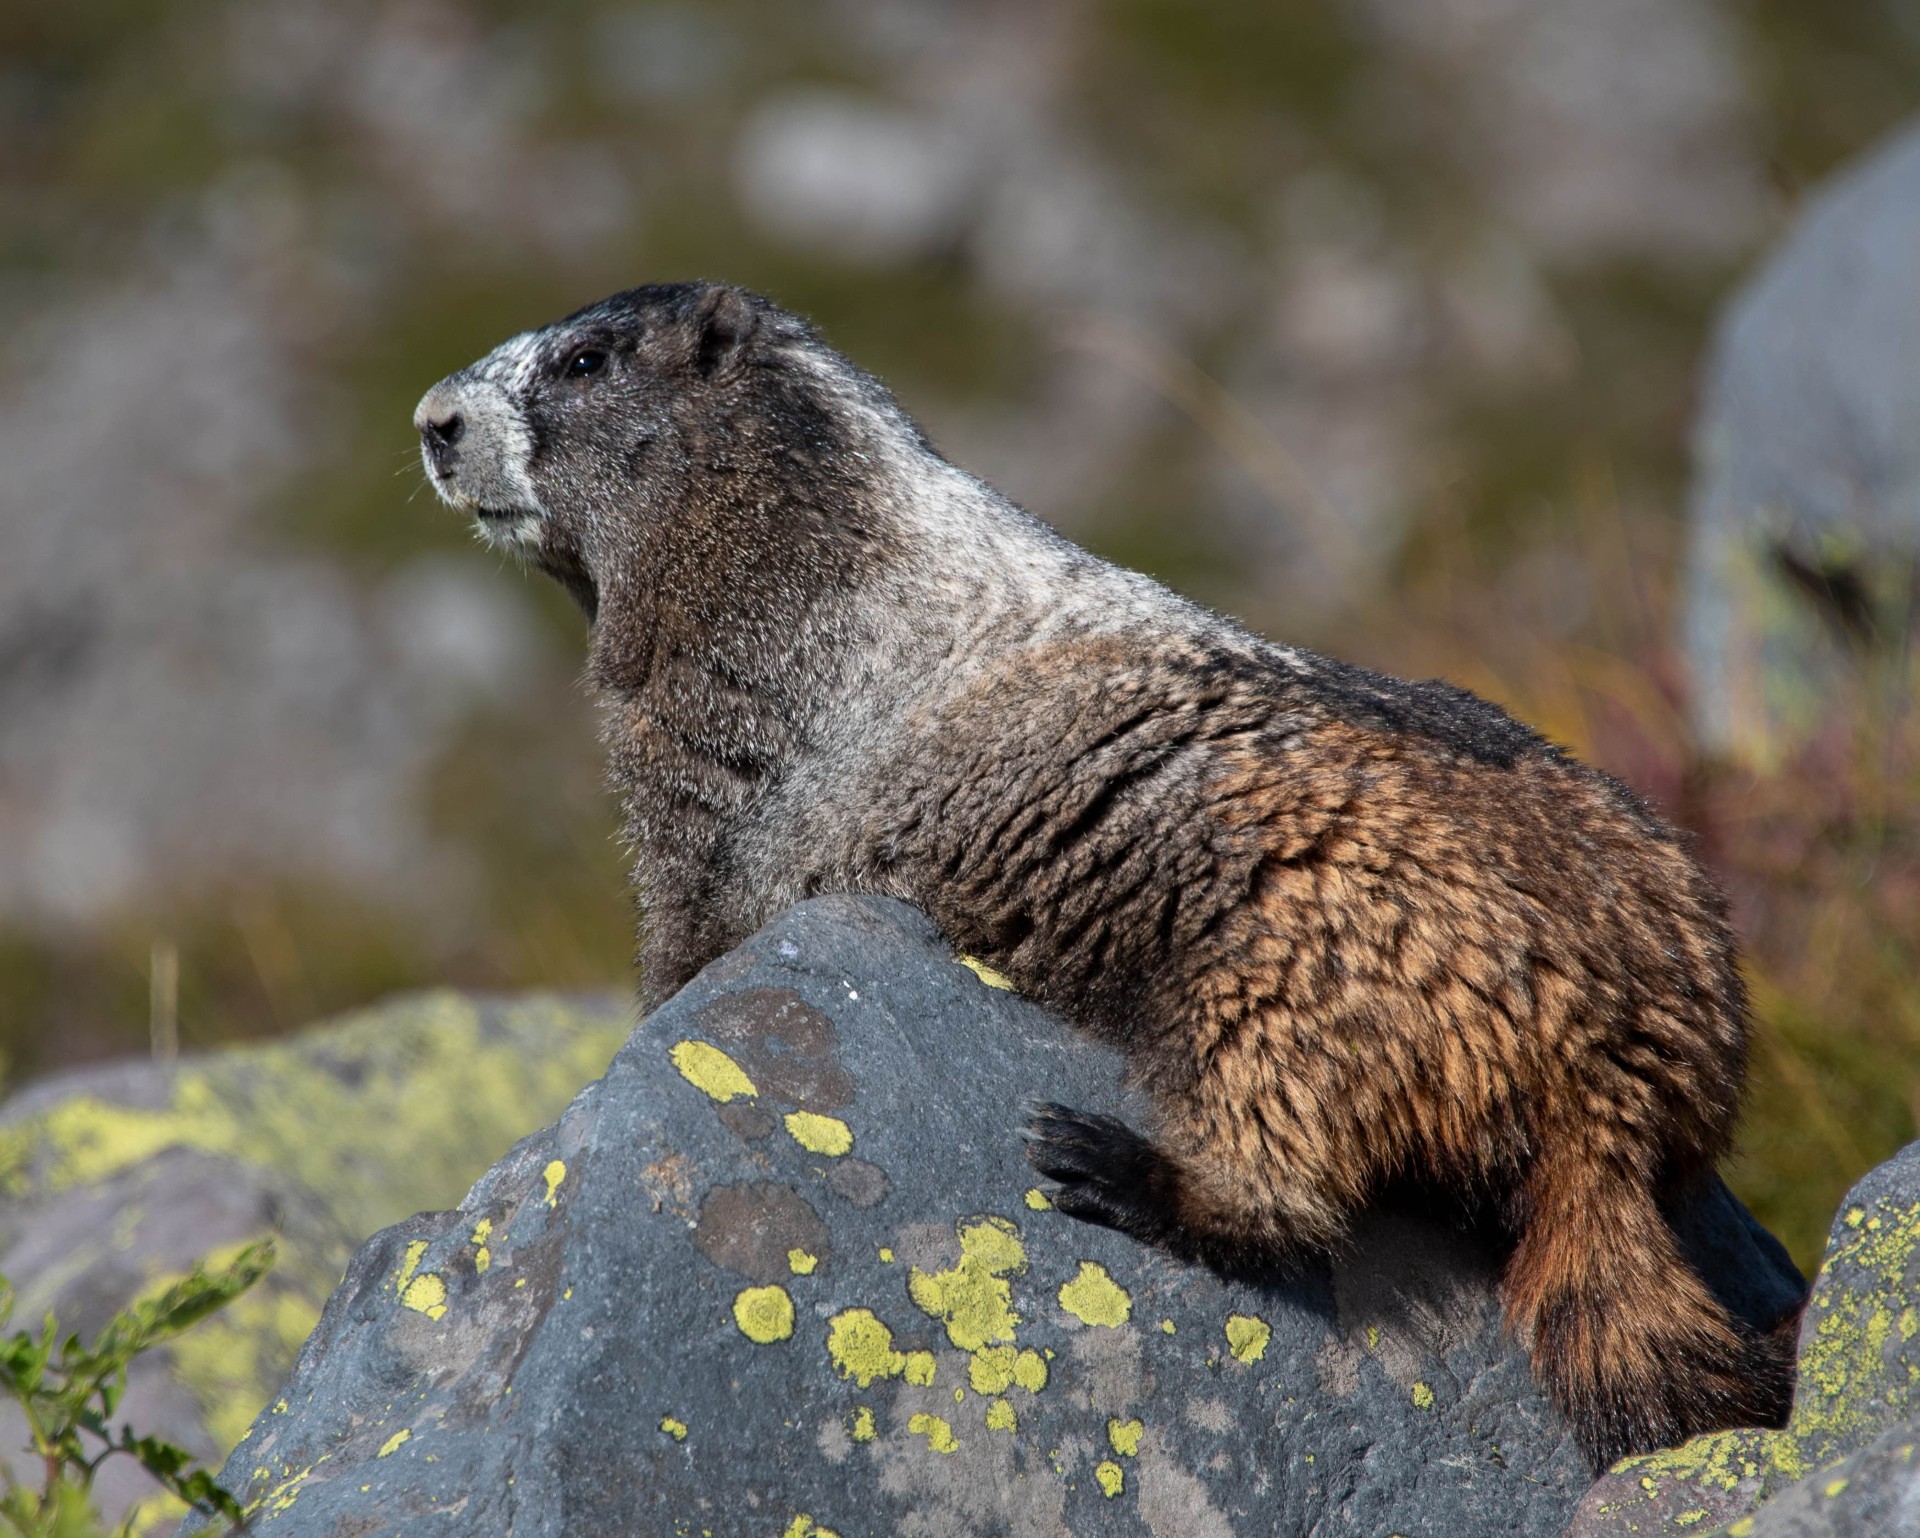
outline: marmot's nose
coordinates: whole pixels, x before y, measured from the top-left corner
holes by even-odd
[[[457,396],[443,384],[428,392],[415,412],[414,423],[420,434],[424,450],[435,471],[442,475],[447,474],[458,460],[457,446],[464,435],[466,427],[465,418],[457,403]]]
[[[422,441],[436,471],[443,475],[450,471],[458,459],[456,446],[464,434],[465,422],[461,414],[456,411],[442,418],[425,420],[420,427]]]

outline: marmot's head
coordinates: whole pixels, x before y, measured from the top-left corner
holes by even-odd
[[[759,507],[770,521],[769,496],[783,487],[790,506],[796,478],[812,483],[805,501],[817,511],[840,504],[862,468],[848,428],[855,416],[911,431],[882,388],[820,342],[804,321],[743,290],[713,283],[648,286],[613,296],[544,328],[521,334],[428,390],[413,415],[428,475],[442,499],[471,513],[486,540],[550,572],[594,615],[608,586],[672,533],[723,545],[740,530],[699,526],[723,512],[737,523]]]

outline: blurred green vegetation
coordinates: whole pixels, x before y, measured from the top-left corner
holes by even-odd
[[[1758,783],[1702,762],[1687,741],[1670,638],[1696,363],[1736,265],[1611,262],[1544,273],[1568,346],[1564,366],[1513,377],[1424,380],[1440,443],[1418,485],[1409,536],[1385,585],[1303,631],[1217,526],[1190,515],[1210,497],[1211,425],[1171,406],[1131,443],[1115,495],[1082,537],[1271,632],[1403,673],[1446,676],[1483,690],[1639,786],[1700,832],[1740,905],[1761,1031],[1736,1187],[1809,1264],[1843,1187],[1914,1134],[1919,1058],[1920,753],[1908,727],[1861,708],[1853,735]],[[695,102],[651,105],[619,97],[595,68],[605,2],[533,8],[500,3],[448,12],[535,26],[554,88],[537,105],[545,128],[598,139],[645,191],[644,212],[611,234],[526,245],[429,238],[398,251],[372,323],[322,328],[306,345],[334,400],[323,466],[281,495],[258,533],[374,577],[423,552],[468,549],[460,523],[419,494],[408,415],[422,385],[518,330],[635,281],[707,274],[754,285],[815,316],[833,341],[890,382],[931,427],[1017,393],[1036,368],[1030,332],[949,254],[872,270],[782,248],[743,220],[726,191],[730,137],[742,104],[775,83],[872,80],[800,6],[715,5],[739,56],[726,81]],[[489,988],[603,985],[628,976],[632,922],[583,696],[558,690],[533,718],[476,714],[432,776],[423,816],[476,858],[469,915],[455,923],[309,883],[180,890],[79,933],[0,929],[0,1048],[12,1083],[68,1063],[147,1048],[153,941],[179,947],[181,1036],[189,1049],[286,1030],[394,989],[436,983]],[[219,65],[229,13],[209,0],[103,0],[0,8],[0,55],[13,86],[0,127],[0,269],[23,283],[111,268],[115,241],[237,162],[270,153],[325,212],[369,175],[321,122],[230,98]],[[1096,9],[1093,46],[1072,62],[1074,112],[1146,188],[1253,241],[1271,219],[1275,180],[1313,159],[1364,175],[1396,240],[1448,241],[1472,197],[1442,159],[1393,136],[1355,92],[1368,44],[1334,4],[1115,0]],[[1742,0],[1735,8],[1782,223],[1793,198],[1914,109],[1920,37],[1891,4]],[[539,599],[561,646],[579,648],[580,621],[555,593]]]

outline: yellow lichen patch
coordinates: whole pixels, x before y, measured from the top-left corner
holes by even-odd
[[[483,1218],[476,1223],[471,1234],[471,1242],[476,1245],[486,1245],[489,1241],[492,1233],[493,1225],[490,1219]]]
[[[735,1298],[732,1310],[737,1326],[743,1335],[758,1344],[770,1344],[789,1339],[793,1333],[794,1309],[789,1293],[779,1285],[745,1288]]]
[[[543,1172],[545,1189],[544,1202],[547,1208],[552,1209],[557,1206],[557,1193],[567,1174],[567,1166],[563,1161],[556,1159],[548,1163]]]
[[[782,1535],[782,1538],[840,1538],[840,1534],[817,1524],[810,1514],[802,1513],[796,1514]]]
[[[231,1152],[231,1128],[212,1124],[197,1125],[169,1110],[153,1110],[118,1105],[88,1096],[77,1096],[50,1107],[38,1129],[58,1157],[50,1183],[57,1187],[96,1182],[145,1161],[167,1147],[188,1146],[216,1153]]]
[[[1101,1264],[1082,1261],[1077,1276],[1059,1289],[1058,1299],[1063,1309],[1086,1325],[1116,1327],[1129,1320],[1132,1301],[1127,1291],[1114,1282]]]
[[[969,1363],[969,1381],[975,1392],[985,1395],[1003,1394],[1010,1386],[1016,1385],[1032,1393],[1038,1393],[1047,1384],[1048,1372],[1045,1360],[1039,1353],[1030,1349],[1016,1349],[1012,1344],[984,1347],[973,1353]]]
[[[1172,1335],[1176,1333],[1176,1327],[1172,1319],[1168,1318],[1161,1321],[1159,1327],[1162,1332],[1168,1335]]]
[[[1013,1407],[1007,1400],[1001,1398],[992,1400],[986,1411],[985,1422],[987,1429],[1014,1433],[1017,1429],[1017,1418]]]
[[[911,1434],[925,1436],[932,1451],[944,1454],[951,1454],[957,1450],[958,1444],[949,1422],[942,1418],[923,1413],[916,1413],[909,1419],[908,1429]]]
[[[1018,1317],[1011,1308],[1011,1288],[1007,1278],[1026,1269],[1026,1259],[1015,1225],[1001,1218],[988,1217],[958,1226],[962,1258],[956,1267],[928,1274],[914,1267],[909,1278],[909,1293],[915,1304],[930,1316],[943,1321],[950,1341],[962,1351],[973,1352],[993,1343],[1012,1341]]]
[[[865,1443],[873,1441],[877,1435],[873,1413],[870,1407],[860,1406],[854,1413],[850,1432],[852,1440],[857,1443]]]
[[[1095,1477],[1104,1495],[1108,1498],[1113,1498],[1122,1493],[1125,1480],[1123,1471],[1119,1465],[1111,1460],[1104,1460],[1095,1467]]]
[[[676,1068],[686,1080],[718,1102],[726,1103],[736,1098],[757,1096],[757,1089],[752,1080],[727,1053],[705,1042],[686,1040],[678,1043],[670,1050],[670,1057]]]
[[[244,1512],[249,1518],[264,1507],[270,1515],[283,1513],[292,1508],[302,1487],[312,1476],[319,1464],[330,1460],[332,1454],[327,1454],[299,1472],[290,1474],[271,1490],[245,1507]]]
[[[817,1269],[818,1257],[801,1248],[793,1248],[787,1252],[787,1262],[791,1273],[798,1275],[810,1275]]]
[[[955,958],[958,963],[966,967],[989,987],[1004,991],[1014,991],[1014,984],[1004,975],[973,956],[962,954]]]
[[[489,1247],[482,1245],[476,1249],[474,1259],[476,1273],[484,1274],[490,1267],[491,1261],[491,1255]]]
[[[684,1422],[672,1416],[663,1416],[659,1426],[660,1431],[677,1441],[684,1441],[688,1434],[688,1427]]]
[[[395,1292],[404,1292],[407,1284],[416,1271],[429,1246],[429,1242],[425,1240],[417,1240],[409,1242],[405,1253],[403,1263],[395,1278]]]
[[[1107,1421],[1107,1430],[1110,1446],[1120,1456],[1133,1457],[1137,1455],[1144,1430],[1144,1424],[1140,1419],[1124,1420],[1114,1418]]]
[[[1017,1355],[1016,1349],[1009,1345],[984,1348],[974,1353],[969,1363],[969,1382],[976,1392],[985,1395],[1001,1394],[1012,1384],[1014,1362]]]
[[[884,1264],[893,1264],[895,1257],[893,1250],[885,1246],[880,1246],[877,1251],[878,1259]]]
[[[376,1454],[377,1458],[384,1458],[389,1456],[412,1438],[411,1429],[403,1428],[396,1432],[382,1443]]]
[[[413,1276],[402,1293],[400,1300],[404,1306],[437,1321],[447,1313],[447,1290],[444,1280],[435,1273],[428,1272]]]
[[[1052,1209],[1052,1204],[1043,1191],[1036,1187],[1027,1190],[1024,1196],[1025,1205],[1030,1209],[1036,1211],[1044,1211]]]
[[[1257,1316],[1235,1314],[1229,1317],[1224,1328],[1230,1354],[1236,1360],[1248,1366],[1262,1358],[1271,1338],[1271,1327]]]
[[[854,1136],[847,1124],[835,1117],[797,1110],[783,1117],[786,1128],[795,1141],[808,1151],[828,1157],[840,1157],[849,1152],[854,1144]]]
[[[1845,1490],[1850,1482],[1848,1478],[1843,1476],[1830,1480],[1824,1487],[1824,1495],[1830,1499],[1837,1497]]]
[[[852,1308],[833,1316],[828,1322],[827,1351],[838,1373],[865,1389],[878,1379],[899,1376],[920,1387],[933,1383],[935,1364],[931,1352],[917,1351],[903,1354],[894,1350],[891,1330],[867,1308]]]
[[[1431,1409],[1435,1401],[1434,1391],[1425,1381],[1417,1381],[1412,1385],[1411,1398],[1414,1407],[1423,1410]]]

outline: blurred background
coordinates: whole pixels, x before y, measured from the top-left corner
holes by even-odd
[[[409,411],[425,386],[515,332],[636,282],[701,275],[762,288],[890,382],[948,454],[1086,543],[1288,640],[1481,690],[1638,786],[1693,829],[1738,906],[1761,1029],[1736,1188],[1809,1265],[1843,1187],[1914,1134],[1920,1062],[1920,758],[1904,661],[1915,517],[1854,476],[1829,512],[1802,514],[1750,459],[1806,425],[1827,375],[1754,343],[1778,391],[1757,401],[1723,308],[1833,177],[1920,109],[1920,7],[1895,0],[790,0],[780,3],[451,0],[13,0],[0,9],[0,1017],[5,1089],[86,1060],[275,1034],[402,987],[626,986],[632,925],[580,666],[582,626],[555,590],[504,567],[422,489]],[[1920,407],[1859,451],[1868,458],[1920,436]]]

